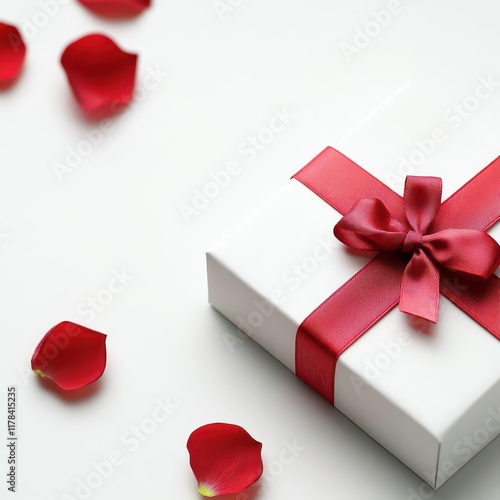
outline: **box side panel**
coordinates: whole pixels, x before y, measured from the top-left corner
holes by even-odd
[[[216,309],[292,371],[294,371],[295,359],[295,341],[296,324],[289,318],[268,298],[262,296],[220,262],[214,254],[209,252],[207,256],[207,265],[209,296],[209,302]]]
[[[380,444],[434,488],[436,471],[439,454],[440,443],[435,436],[392,401],[349,368],[349,366],[339,362],[336,369],[335,398],[335,406]]]
[[[441,485],[500,434],[500,381],[485,392],[482,397],[471,405],[468,411],[464,413],[444,435],[441,450],[437,475],[437,488]]]
[[[335,389],[335,405],[351,419],[413,470],[432,486],[442,484],[443,478],[439,471],[439,464],[443,463],[448,478],[453,470],[458,470],[458,464],[452,468],[447,460],[458,461],[452,447],[475,427],[484,425],[485,414],[495,401],[500,402],[498,387],[500,380],[500,343],[443,296],[440,305],[440,319],[437,325],[417,325],[416,321],[394,311],[375,325],[342,354],[337,365]],[[461,465],[473,456],[459,448]],[[386,327],[386,319],[392,319],[390,326]],[[488,393],[493,387],[497,388],[492,394]]]

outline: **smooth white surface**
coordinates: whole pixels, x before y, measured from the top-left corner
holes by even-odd
[[[447,138],[414,173],[428,174],[443,166],[456,166],[456,174],[445,189],[446,197],[498,154],[500,95],[498,87],[466,120],[450,122],[449,110],[473,93],[480,77],[500,79],[498,21],[500,6],[493,1],[402,0],[403,10],[348,64],[339,46],[353,41],[356,27],[364,27],[388,1],[244,0],[221,20],[211,0],[153,1],[154,6],[137,20],[111,23],[94,17],[74,1],[67,2],[29,41],[26,69],[16,88],[0,94],[0,234],[0,304],[2,331],[0,374],[3,388],[16,383],[19,393],[19,499],[60,500],[65,493],[75,496],[76,478],[85,478],[115,450],[126,459],[92,494],[91,499],[199,499],[185,448],[188,435],[196,426],[215,421],[237,422],[262,442],[266,473],[254,498],[265,500],[333,497],[357,500],[405,500],[415,493],[430,498],[420,479],[313,392],[253,342],[236,336],[235,328],[207,305],[205,252],[288,181],[290,176],[329,143],[368,169],[380,168],[381,178],[397,190],[402,186],[388,174],[397,172],[400,155],[408,156],[437,126],[445,130]],[[95,125],[84,120],[75,104],[58,61],[65,44],[95,30],[111,35],[124,49],[140,53],[138,80],[157,66],[169,75],[129,112],[115,120],[116,127],[73,172],[59,182],[51,164],[64,161],[68,147],[75,147]],[[35,346],[48,329],[65,318],[108,333],[109,362],[104,378],[90,397],[70,401],[23,375]],[[500,487],[500,443],[497,439],[431,497],[440,500],[497,500]],[[187,223],[178,209],[232,160],[242,167],[223,191]],[[127,442],[129,430],[151,416],[158,398],[170,397],[180,408],[135,450]],[[286,107],[296,118],[252,159],[239,145],[268,125],[274,110]],[[123,269],[135,278],[94,318],[79,313],[79,305],[106,288],[113,271]],[[0,19],[21,25],[42,10],[37,0],[2,4]],[[287,440],[305,448],[293,462],[281,468],[276,464]]]

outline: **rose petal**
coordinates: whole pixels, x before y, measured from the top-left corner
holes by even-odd
[[[151,0],[77,0],[90,10],[99,15],[110,17],[132,17],[138,15],[146,9],[150,7],[151,3]]]
[[[221,423],[213,423],[200,427],[191,434],[186,445],[190,455],[190,464],[199,485],[198,492],[205,496],[210,497],[226,494],[237,493],[242,491],[259,479],[263,471],[261,452],[262,444],[251,437],[245,429],[236,425]]]
[[[61,63],[67,74],[68,79],[74,94],[83,110],[92,118],[99,119],[118,113],[131,101],[135,85],[135,79],[137,60],[137,55],[124,52],[109,38],[100,34],[91,34],[76,41],[67,47],[61,57]]]
[[[15,81],[19,75],[23,66],[26,52],[26,47],[20,34],[17,28],[8,24],[0,23],[0,89],[10,87]]]
[[[60,387],[67,390],[77,389],[85,386],[100,378],[104,371],[106,364],[106,335],[92,330],[77,324],[65,321],[52,328],[44,337],[36,348],[31,361],[31,365],[36,374],[51,379]]]

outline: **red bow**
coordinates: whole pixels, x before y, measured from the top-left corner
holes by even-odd
[[[401,310],[435,320],[440,292],[500,341],[500,313],[498,305],[499,278],[492,272],[499,263],[499,247],[485,232],[500,219],[498,180],[500,176],[500,156],[441,204],[441,180],[431,178],[408,178],[404,199],[348,158],[331,148],[327,148],[293,177],[346,217],[337,226],[335,233],[357,248],[382,251],[332,294],[303,320],[296,334],[295,372],[299,377],[333,403],[337,359],[342,353],[401,301]],[[470,277],[464,286],[457,284],[458,273]]]
[[[459,228],[446,228],[434,233],[433,222],[441,205],[442,182],[441,178],[408,176],[405,183],[404,200],[405,221],[394,218],[381,200],[374,198],[365,198],[358,201],[353,207],[337,224],[334,229],[335,236],[345,244],[357,250],[374,251],[399,251],[412,255],[401,279],[399,308],[402,312],[409,313],[436,323],[438,313],[440,286],[440,276],[439,267],[444,267],[468,279],[477,280],[487,280],[500,264],[500,247],[493,238],[483,231]]]

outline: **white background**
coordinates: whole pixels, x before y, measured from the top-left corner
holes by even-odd
[[[26,66],[18,85],[0,95],[0,266],[1,382],[5,400],[8,385],[18,386],[19,477],[17,498],[1,485],[1,498],[56,500],[76,495],[77,479],[85,480],[98,463],[117,450],[125,459],[91,494],[90,499],[199,499],[185,446],[189,433],[204,423],[219,421],[240,424],[262,443],[266,475],[248,494],[231,499],[268,499],[340,498],[350,500],[407,500],[418,491],[421,498],[445,500],[495,500],[500,490],[500,440],[492,443],[433,495],[414,474],[250,340],[237,336],[236,328],[207,305],[205,252],[286,182],[291,175],[329,144],[364,166],[386,164],[385,182],[401,193],[400,156],[408,157],[417,148],[415,141],[430,137],[435,127],[445,130],[446,138],[413,171],[418,174],[434,174],[440,165],[457,165],[457,174],[445,194],[452,192],[499,154],[500,86],[461,121],[452,107],[473,95],[481,77],[500,82],[499,4],[495,1],[403,0],[383,30],[373,26],[374,12],[387,8],[389,1],[347,0],[233,0],[234,7],[218,13],[212,0],[155,0],[151,9],[132,21],[112,22],[95,17],[75,1],[54,0],[46,16],[39,2],[31,1],[2,3],[0,19],[22,27],[28,46]],[[156,88],[142,93],[128,112],[114,119],[115,126],[71,172],[57,176],[53,163],[65,163],[69,148],[76,148],[99,124],[85,121],[72,96],[58,58],[68,43],[90,32],[108,33],[123,49],[139,54],[138,87],[150,70],[161,80]],[[31,354],[46,331],[64,318],[108,334],[108,365],[102,380],[82,392],[64,395],[28,373]],[[180,210],[211,182],[210,173],[223,170],[231,160],[242,167],[226,187],[195,215],[184,217]],[[134,450],[121,438],[152,415],[159,399],[169,398],[179,408]],[[248,153],[246,141],[266,128],[276,110],[285,110],[295,118],[255,155]],[[84,302],[106,288],[115,270],[133,277],[113,300],[92,316]],[[374,35],[348,59],[342,50],[368,22]],[[303,449],[291,464],[278,465],[284,442],[295,442]]]

